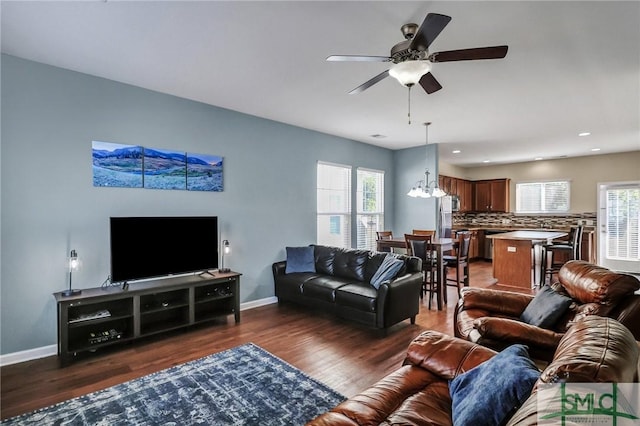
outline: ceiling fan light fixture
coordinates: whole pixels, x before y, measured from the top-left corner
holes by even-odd
[[[398,82],[404,86],[410,87],[418,83],[423,75],[431,71],[432,64],[429,60],[410,60],[394,64],[389,70],[389,75],[396,79]]]

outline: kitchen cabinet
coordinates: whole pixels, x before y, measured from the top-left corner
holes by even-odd
[[[510,179],[495,179],[491,180],[473,181],[474,191],[474,211],[483,212],[509,212],[509,193]]]
[[[469,252],[469,259],[475,259],[483,256],[480,249],[480,237],[483,237],[483,231],[472,230],[474,231],[470,231],[471,236]]]
[[[473,211],[473,199],[472,182],[468,180],[452,177],[440,175],[438,181],[438,186],[448,194],[458,196],[459,200],[459,212],[468,212]]]

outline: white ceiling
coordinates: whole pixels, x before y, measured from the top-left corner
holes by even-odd
[[[592,148],[600,148],[599,154],[640,150],[640,2],[635,1],[425,2],[375,1],[232,1],[105,1],[1,1],[1,52],[12,55],[371,144],[397,149],[425,144],[424,122],[430,120],[429,143],[439,143],[440,160],[462,166],[530,161],[536,157],[551,158],[593,155]],[[444,88],[429,96],[417,86],[411,93],[411,126],[407,122],[408,91],[391,77],[354,96],[346,93],[389,67],[389,63],[365,62],[325,62],[331,54],[389,55],[389,49],[403,38],[399,28],[408,21],[421,24],[427,12],[446,14],[453,19],[431,46],[430,52],[507,44],[510,49],[505,59],[434,64],[432,72]],[[591,132],[591,136],[579,137],[579,132]],[[376,139],[374,133],[387,136]]]

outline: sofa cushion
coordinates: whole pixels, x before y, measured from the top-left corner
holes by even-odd
[[[371,252],[368,259],[366,264],[364,282],[370,282],[372,277],[377,271],[380,266],[386,257],[388,253],[382,252]]]
[[[615,305],[624,297],[632,294],[636,291],[640,289],[640,281],[632,275],[615,272],[605,268],[579,260],[574,260],[565,263],[558,273],[558,279],[569,295],[581,303],[594,303],[610,305]]]
[[[377,290],[383,282],[388,281],[396,277],[396,276],[404,264],[404,262],[393,255],[392,254],[388,254],[383,261],[376,272],[371,279],[370,284]]]
[[[310,245],[305,247],[286,247],[286,265],[285,274],[309,272],[316,272],[314,253],[314,248]]]
[[[302,292],[304,296],[328,302],[335,302],[335,290],[354,281],[348,279],[323,275],[324,276],[317,276],[304,282]]]
[[[572,299],[557,292],[548,286],[544,286],[538,292],[531,302],[527,306],[520,316],[521,320],[531,325],[537,326],[542,328],[551,329],[564,314],[572,303]]]
[[[466,425],[475,426],[504,424],[528,397],[540,375],[539,371],[528,355],[528,348],[524,345],[516,344],[509,347],[487,361],[456,377],[449,382],[449,388],[452,401],[452,416],[454,425]]]
[[[341,249],[336,251],[333,268],[333,275],[336,276],[360,281],[364,281],[364,276],[366,264],[370,251],[364,250]]]
[[[318,245],[314,245],[315,260],[316,272],[327,275],[334,275],[334,261],[336,253],[339,249],[334,247],[322,246]]]
[[[348,307],[358,310],[368,312],[376,312],[377,304],[377,290],[365,283],[352,283],[339,287],[335,293],[335,304]]]

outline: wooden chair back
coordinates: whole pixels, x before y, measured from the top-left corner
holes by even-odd
[[[377,240],[389,240],[393,238],[393,234],[392,231],[376,231],[376,234]]]
[[[432,237],[436,236],[435,235],[435,230],[429,230],[413,229],[412,234],[415,235],[428,235]]]
[[[431,258],[432,248],[432,235],[427,235],[405,234],[405,241],[406,245],[407,255],[419,257],[423,260],[423,265]]]

